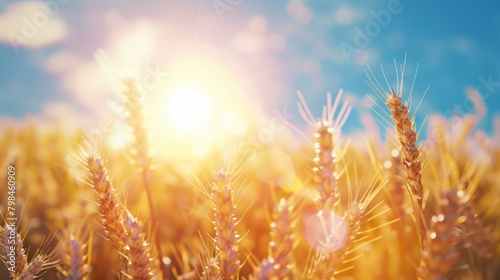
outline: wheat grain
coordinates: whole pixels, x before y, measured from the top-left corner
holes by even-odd
[[[218,263],[218,258],[210,258],[207,263],[205,267],[202,275],[202,279],[205,280],[221,280],[223,279],[221,275],[220,274],[220,269]]]

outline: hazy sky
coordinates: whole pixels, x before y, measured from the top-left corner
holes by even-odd
[[[491,118],[500,111],[500,1],[455,1],[451,2],[407,0],[361,1],[339,1],[183,0],[154,0],[136,1],[116,0],[98,1],[66,0],[34,1],[2,1],[0,7],[0,117],[21,119],[28,115],[42,116],[62,112],[76,118],[98,114],[108,107],[107,100],[114,97],[98,59],[108,58],[117,69],[131,67],[142,75],[153,75],[160,80],[170,75],[182,80],[192,74],[193,79],[207,79],[204,84],[213,82],[211,90],[236,91],[247,101],[258,106],[268,116],[275,110],[296,111],[297,90],[301,90],[317,115],[326,100],[326,91],[337,92],[341,87],[355,108],[349,122],[351,130],[357,130],[360,115],[371,111],[366,106],[366,94],[374,96],[365,80],[365,71],[369,65],[381,78],[379,63],[383,64],[391,85],[396,81],[393,59],[402,64],[407,53],[407,85],[409,89],[418,62],[419,66],[413,100],[419,100],[428,84],[429,90],[418,111],[417,121],[432,113],[448,114],[453,111],[462,114],[472,111],[466,95],[467,88],[477,88],[487,103],[488,115],[482,126],[491,130]],[[177,71],[183,72],[182,78],[175,76]],[[293,122],[304,123],[297,117]]]

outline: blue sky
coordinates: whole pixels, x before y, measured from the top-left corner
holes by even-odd
[[[476,87],[485,100],[489,114],[480,126],[491,132],[493,116],[500,111],[500,1],[464,1],[446,2],[409,0],[359,1],[308,1],[212,0],[174,1],[167,0],[121,1],[116,0],[100,1],[61,0],[41,1],[4,1],[0,6],[0,122],[9,118],[22,119],[28,115],[41,118],[58,112],[71,116],[76,122],[101,114],[108,108],[108,99],[114,98],[95,58],[96,50],[102,50],[120,69],[124,66],[136,65],[139,72],[147,73],[149,69],[166,69],[175,76],[176,69],[168,68],[181,60],[197,59],[208,60],[221,69],[220,76],[211,66],[193,67],[193,78],[214,75],[222,80],[218,85],[223,92],[227,84],[234,85],[243,100],[256,105],[264,116],[271,116],[273,109],[296,111],[297,90],[301,90],[317,115],[326,100],[325,93],[343,88],[354,109],[345,130],[357,131],[360,126],[359,116],[370,111],[365,104],[367,94],[374,96],[365,80],[365,71],[368,65],[379,75],[381,62],[391,82],[395,82],[393,59],[401,64],[407,54],[407,85],[410,85],[417,63],[419,67],[414,94],[417,101],[429,84],[429,90],[417,114],[417,123],[430,114],[447,114],[453,110],[461,114],[471,112],[466,93],[467,88]],[[357,51],[351,57],[340,47],[348,45]],[[30,23],[36,29],[27,37],[23,32]],[[362,44],[356,43],[360,36],[366,36]],[[295,122],[301,126],[304,122],[296,117]],[[134,45],[138,40],[145,44]]]

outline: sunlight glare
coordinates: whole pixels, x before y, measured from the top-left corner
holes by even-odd
[[[185,132],[195,132],[208,125],[212,114],[212,106],[211,101],[207,93],[200,88],[192,87],[183,87],[173,91],[171,96],[167,100],[167,117],[170,124],[175,128]]]

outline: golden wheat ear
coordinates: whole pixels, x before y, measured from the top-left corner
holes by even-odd
[[[5,227],[0,227],[0,236],[1,256],[2,260],[7,267],[13,267],[13,269],[9,269],[9,273],[14,279],[20,275],[25,269],[28,263],[27,255],[23,246],[23,241],[20,234],[16,230],[18,229],[10,227],[6,222]],[[7,262],[10,261],[9,257],[12,253],[12,250],[15,254],[15,265],[13,266]],[[11,233],[13,231],[15,231],[14,238],[10,239]],[[14,250],[10,249],[14,246]],[[11,240],[14,242],[8,242]]]
[[[401,158],[402,168],[406,182],[406,186],[412,198],[412,202],[415,202],[414,209],[419,229],[417,232],[422,245],[426,234],[426,230],[425,221],[423,213],[424,189],[422,182],[422,170],[421,153],[420,148],[417,143],[418,139],[418,134],[414,122],[414,114],[410,115],[410,106],[414,84],[418,70],[418,64],[413,82],[408,97],[408,101],[403,101],[404,74],[406,66],[406,57],[405,62],[400,68],[401,79],[400,79],[396,62],[394,60],[397,78],[397,86],[395,91],[388,83],[383,67],[381,67],[388,90],[383,88],[369,67],[366,75],[368,84],[378,96],[381,101],[385,103],[386,107],[390,110],[388,114],[381,105],[377,107],[385,113],[377,113],[384,121],[383,125],[390,123],[383,115],[391,117],[396,133],[396,138],[399,145],[399,151]]]
[[[51,238],[48,240],[44,238],[41,247],[37,249],[32,259],[28,263],[28,256],[23,246],[23,240],[15,227],[11,227],[6,223],[4,227],[0,227],[0,245],[2,249],[1,256],[2,260],[7,266],[10,274],[13,279],[34,279],[39,278],[43,271],[56,266],[59,264],[59,260],[55,260],[54,257],[56,253],[56,250],[49,252],[47,245],[53,239]],[[11,259],[7,259],[13,251],[15,254],[14,266],[10,263]],[[13,245],[10,240],[15,240]],[[15,248],[12,250],[11,246]],[[11,236],[15,237],[12,239]]]
[[[323,107],[323,113],[321,118],[315,118],[311,112],[302,94],[298,92],[299,98],[298,109],[299,113],[309,126],[315,128],[314,141],[315,156],[313,160],[314,164],[313,170],[315,183],[319,192],[319,196],[316,201],[319,209],[333,210],[339,202],[340,197],[337,182],[340,173],[336,167],[342,156],[342,152],[340,148],[340,138],[341,130],[351,111],[351,106],[345,101],[337,114],[337,109],[341,100],[343,91],[340,89],[334,103],[332,104],[331,94],[327,93],[327,105]]]
[[[148,133],[145,124],[142,100],[145,94],[137,87],[136,82],[132,79],[125,79],[122,84],[122,88],[123,92],[122,97],[126,123],[129,127],[134,138],[132,149],[132,154],[135,165],[140,170],[145,191],[147,198],[151,224],[154,230],[153,235],[157,252],[157,257],[162,274],[162,278],[166,280],[168,273],[164,261],[159,231],[160,224],[154,207],[153,196],[151,188],[150,178],[152,167],[148,139]]]
[[[238,276],[241,267],[239,258],[238,245],[240,237],[236,230],[236,208],[234,196],[234,192],[232,187],[230,174],[228,170],[221,169],[216,172],[215,177],[211,185],[211,196],[214,207],[214,218],[213,222],[215,226],[216,233],[214,238],[218,260],[220,276],[225,280],[233,279]]]
[[[142,227],[134,216],[128,211],[126,211],[124,223],[128,233],[124,241],[125,245],[125,254],[128,260],[126,276],[131,279],[148,280],[153,278],[152,264],[152,260],[150,256],[150,246],[148,242],[146,242],[145,235]]]
[[[70,234],[67,237],[67,241],[63,244],[63,248],[62,263],[58,269],[63,276],[63,280],[88,280],[90,276],[91,269],[87,252],[88,252],[88,243],[80,240],[79,238],[74,235]]]
[[[87,155],[83,158],[86,162],[86,167],[89,173],[89,184],[94,190],[96,194],[95,199],[98,206],[101,217],[101,224],[105,231],[106,235],[112,243],[118,252],[122,252],[124,245],[124,241],[127,234],[127,230],[124,221],[124,211],[123,207],[118,200],[116,190],[111,181],[104,163],[100,157],[93,155]]]
[[[268,252],[268,257],[259,264],[256,268],[255,278],[260,280],[269,279],[292,279],[294,275],[294,269],[295,265],[293,255],[293,250],[295,246],[295,236],[294,231],[296,220],[293,211],[294,203],[282,198],[279,202],[274,205],[271,215],[271,221],[270,226],[271,230],[270,234],[271,240],[269,243]]]

